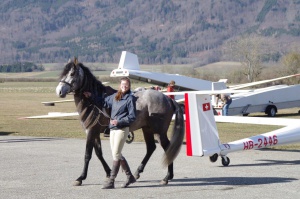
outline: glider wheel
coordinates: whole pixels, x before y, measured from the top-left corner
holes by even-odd
[[[128,136],[126,140],[126,143],[129,144],[133,142],[134,138],[134,133],[133,132],[129,132]]]
[[[212,162],[216,162],[218,158],[218,154],[216,152],[215,154],[209,157],[210,161]]]
[[[227,157],[222,157],[222,165],[224,166],[228,166],[230,163],[230,159]]]
[[[277,107],[273,105],[269,105],[271,106],[267,106],[265,113],[270,117],[275,117],[275,116],[277,112]]]

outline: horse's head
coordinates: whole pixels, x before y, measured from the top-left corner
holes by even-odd
[[[60,77],[60,81],[57,87],[56,88],[56,95],[62,98],[66,97],[67,94],[71,92],[78,92],[82,87],[84,76],[84,72],[80,65],[77,61],[77,59],[73,60],[75,61],[69,61],[65,67]]]

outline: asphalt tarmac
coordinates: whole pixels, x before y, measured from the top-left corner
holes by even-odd
[[[187,157],[184,144],[174,164],[175,178],[165,186],[159,185],[160,180],[166,176],[167,169],[162,167],[163,149],[157,143],[157,148],[138,181],[127,188],[120,188],[121,183],[125,180],[125,174],[120,171],[116,180],[116,188],[112,190],[105,190],[101,189],[105,176],[102,166],[94,153],[90,164],[88,176],[81,186],[73,186],[74,180],[80,176],[83,167],[85,144],[85,140],[81,139],[47,138],[35,137],[0,136],[0,198],[15,199],[26,198],[61,198],[65,199],[70,198],[155,198],[241,198],[279,198],[300,198],[300,150],[285,151],[268,149],[238,152],[229,154],[231,164],[227,167],[222,166],[220,158],[217,162],[211,163],[207,157]],[[133,142],[125,145],[123,152],[133,172],[136,170],[146,151],[144,143]],[[109,165],[113,165],[108,142],[108,140],[102,141],[104,155]]]

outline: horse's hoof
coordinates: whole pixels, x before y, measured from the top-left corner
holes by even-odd
[[[134,174],[134,177],[136,180],[140,178],[140,175],[138,174]]]
[[[110,180],[110,176],[107,176],[104,181],[106,182]]]
[[[82,181],[75,181],[73,184],[73,186],[81,186],[82,185]]]
[[[162,180],[160,183],[160,185],[167,185],[168,183],[168,181]]]

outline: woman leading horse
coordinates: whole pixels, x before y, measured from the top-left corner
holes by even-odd
[[[182,109],[177,103],[160,92],[152,90],[145,90],[134,94],[136,101],[136,120],[128,126],[130,132],[140,129],[142,129],[146,145],[147,152],[138,168],[134,174],[135,179],[139,178],[156,147],[154,136],[155,135],[165,152],[163,163],[168,166],[168,172],[161,182],[161,184],[167,184],[169,180],[173,179],[174,174],[173,169],[173,161],[177,156],[181,148],[184,136],[184,121]],[[116,92],[112,88],[105,86],[91,73],[89,69],[75,59],[74,61],[68,63],[65,67],[60,77],[60,82],[55,90],[58,96],[63,98],[69,93],[73,93],[76,107],[79,114],[79,117],[87,135],[85,157],[83,172],[76,180],[75,185],[81,185],[84,178],[86,180],[89,162],[92,156],[92,151],[94,147],[96,154],[103,166],[107,177],[110,177],[111,170],[102,156],[102,150],[101,146],[100,133],[104,132],[109,124],[110,118],[106,116],[110,114],[110,110],[95,104],[91,99],[86,97],[83,93],[87,91],[98,96],[108,96]],[[173,131],[171,140],[168,139],[167,132],[174,113],[175,119],[173,127]]]
[[[95,96],[88,92],[84,92],[85,97],[89,98],[93,98],[94,104],[98,105],[98,103],[100,107],[110,108],[111,110],[110,122],[109,126],[110,130],[110,144],[112,152],[113,160],[113,164],[112,169],[109,180],[106,181],[102,188],[105,189],[110,189],[115,188],[114,182],[117,175],[119,171],[120,165],[125,172],[127,178],[126,182],[121,187],[125,188],[130,184],[134,183],[136,180],[132,174],[130,168],[126,159],[122,154],[122,150],[126,140],[129,134],[129,126],[136,118],[136,114],[135,101],[134,97],[131,92],[131,83],[128,77],[121,78],[120,86],[118,92],[103,99],[102,96]]]

